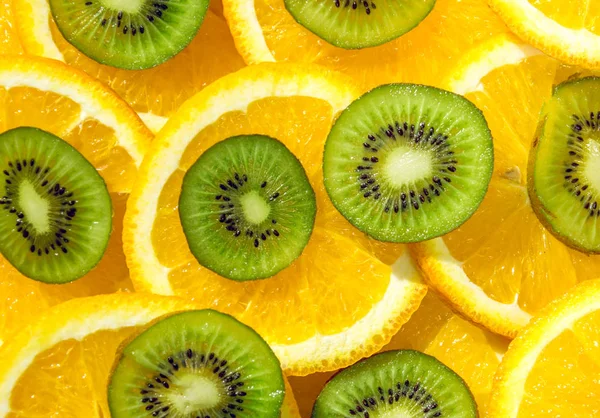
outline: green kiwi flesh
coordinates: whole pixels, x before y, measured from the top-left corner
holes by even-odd
[[[357,228],[378,240],[394,242],[418,242],[448,233],[466,221],[479,206],[487,190],[493,168],[493,152],[492,137],[482,113],[464,97],[432,87],[407,84],[392,84],[379,87],[363,95],[343,111],[335,123],[326,141],[324,155],[324,181],[327,192],[336,208]]]
[[[566,82],[556,87],[553,95],[544,105],[530,158],[528,188],[533,209],[542,223],[559,239],[571,247],[587,253],[600,253],[600,78],[590,77]]]
[[[335,375],[326,385],[318,397],[313,409],[312,418],[393,418],[397,417],[408,418],[474,418],[478,416],[476,404],[470,390],[458,375],[435,358],[419,352],[410,350],[384,352],[359,362]]]
[[[58,28],[66,40],[84,54],[102,64],[129,70],[137,70],[150,68],[165,62],[185,48],[195,36],[203,21],[209,4],[207,0],[49,0],[51,11]]]
[[[250,280],[270,277],[288,266],[300,256],[312,233],[316,212],[316,201],[314,192],[300,162],[281,142],[269,137],[258,135],[233,137],[217,143],[203,153],[185,175],[180,196],[179,211],[183,229],[191,251],[202,265],[227,278],[238,280]]]
[[[435,0],[315,0],[311,1],[301,0],[284,0],[285,6],[288,11],[297,22],[324,40],[335,46],[346,49],[358,49],[377,46],[397,38],[413,29],[431,12],[435,4]]]
[[[108,387],[108,402],[112,418],[270,418],[279,418],[285,392],[283,377],[279,362],[267,343],[253,330],[230,316],[213,310],[200,310],[180,313],[160,319],[122,348],[118,354]]]
[[[111,199],[104,181],[93,166],[73,147],[61,139],[47,132],[35,128],[23,127],[8,131],[0,135],[0,174],[3,178],[0,193],[0,252],[16,269],[29,278],[47,283],[65,283],[80,278],[97,265],[106,250],[112,227],[112,212]]]

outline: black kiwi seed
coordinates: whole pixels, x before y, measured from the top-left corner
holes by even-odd
[[[335,416],[356,417],[364,418],[384,416],[396,416],[416,418],[474,418],[478,416],[474,398],[465,383],[457,374],[433,357],[416,351],[408,350],[400,350],[381,353],[361,361],[337,374],[328,382],[318,397],[313,409],[312,418],[326,418]],[[339,411],[346,411],[344,415]]]
[[[307,2],[303,0],[284,0],[285,7],[296,21],[310,31],[335,46],[348,49],[356,49],[376,46],[397,38],[414,28],[430,13],[435,4],[436,0],[406,0],[393,2],[389,1],[381,3],[375,0],[333,0],[314,2]]]
[[[470,102],[461,96],[431,87],[406,84],[392,84],[378,87],[359,98],[343,111],[335,123],[326,141],[323,167],[325,187],[335,207],[357,228],[378,240],[396,242],[415,242],[433,238],[449,232],[459,226],[469,218],[482,201],[489,183],[493,167],[493,148],[491,134],[482,113]],[[372,157],[369,150],[378,148],[377,157]]]
[[[210,310],[201,310],[176,314],[160,320],[140,334],[119,351],[108,388],[108,402],[112,418],[141,418],[145,417],[174,418],[184,417],[217,418],[279,418],[285,390],[280,364],[266,342],[250,328],[228,315]]]
[[[89,1],[59,0],[49,0],[52,14],[59,29],[66,40],[86,55],[100,63],[126,69],[136,70],[150,68],[165,62],[185,48],[195,36],[202,23],[208,7],[208,0],[96,0]]]
[[[295,156],[279,141],[265,136],[253,135],[229,138],[213,146],[203,153],[185,175],[180,200],[179,211],[183,229],[192,252],[202,265],[225,277],[236,280],[251,280],[269,277],[290,265],[301,254],[311,235],[316,213],[316,201],[314,193],[302,166]]]
[[[0,190],[0,252],[16,269],[29,278],[48,283],[65,283],[81,277],[93,268],[101,259],[107,246],[112,226],[112,213],[111,200],[105,182],[92,165],[73,147],[56,136],[38,129],[23,127],[0,134],[0,169],[5,180]]]
[[[570,80],[556,87],[552,97],[544,106],[530,160],[529,173],[532,180],[527,184],[534,211],[542,223],[559,239],[567,245],[586,253],[600,253],[600,227],[596,219],[600,214],[597,208],[600,201],[600,183],[597,183],[597,174],[600,167],[600,98],[596,93],[600,86],[600,77],[590,77],[576,80]]]

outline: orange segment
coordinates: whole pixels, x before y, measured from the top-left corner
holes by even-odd
[[[140,71],[129,71],[101,65],[81,53],[63,38],[51,16],[47,0],[14,0],[15,17],[19,34],[25,49],[29,53],[61,60],[76,68],[80,69],[102,81],[112,88],[138,112],[142,114],[151,128],[158,129],[164,124],[165,119],[187,99],[213,81],[224,75],[242,68],[244,63],[235,49],[231,35],[224,19],[211,10],[218,10],[219,6],[212,6],[208,12],[198,34],[182,52],[172,59],[154,68]]]
[[[398,39],[377,47],[358,50],[346,50],[332,46],[297,23],[285,8],[283,0],[224,0],[224,9],[239,51],[249,64],[269,60],[314,63],[321,64],[344,72],[356,78],[364,90],[386,83],[402,81],[438,85],[441,77],[465,49],[490,36],[506,30],[503,24],[491,11],[483,0],[438,0],[431,14],[413,30]]]
[[[584,23],[590,7],[590,3],[594,0],[528,0],[536,9],[540,10],[543,14],[562,25],[569,28],[576,29],[580,29],[584,27]]]
[[[459,63],[447,81],[448,87],[462,93],[483,111],[494,138],[494,173],[487,193],[481,205],[472,217],[459,228],[440,239],[417,245],[415,249],[419,260],[433,286],[439,290],[456,308],[493,331],[512,337],[537,312],[548,303],[581,281],[600,276],[600,257],[583,255],[566,247],[544,228],[532,210],[527,189],[528,158],[543,104],[551,95],[556,82],[573,74],[577,69],[566,69],[553,59],[511,37],[499,36],[468,52],[463,62]]]
[[[425,291],[403,245],[378,245],[352,228],[331,205],[324,190],[321,167],[321,155],[328,131],[335,116],[360,93],[353,83],[342,75],[319,67],[284,64],[261,64],[220,79],[183,105],[160,133],[143,165],[141,179],[129,202],[124,242],[135,288],[159,293],[182,295],[200,303],[232,314],[255,328],[269,342],[289,373],[303,375],[314,371],[335,369],[380,349],[416,308]],[[302,255],[290,266],[272,278],[251,282],[238,282],[225,279],[199,265],[189,250],[179,219],[178,204],[182,179],[186,171],[206,149],[222,139],[241,134],[263,134],[279,139],[300,159],[317,196],[318,208],[313,234]]]
[[[519,418],[544,416],[581,418],[595,416],[600,412],[600,385],[598,378],[600,371],[600,333],[598,325],[600,321],[600,280],[590,280],[576,286],[563,296],[557,299],[540,311],[540,315],[531,321],[511,344],[497,372],[490,403],[490,418]]]

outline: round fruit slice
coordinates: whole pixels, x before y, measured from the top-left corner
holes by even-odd
[[[417,26],[432,10],[436,0],[429,0],[377,1],[337,0],[333,2],[316,2],[308,3],[301,0],[284,0],[285,6],[296,21],[313,33],[335,46],[347,49],[356,49],[377,46],[399,37]]]
[[[159,320],[123,347],[117,355],[117,361],[108,386],[108,401],[112,418],[126,418],[152,414],[158,411],[157,416],[207,416],[229,418],[233,415],[240,418],[257,416],[279,418],[285,392],[284,382],[279,362],[268,345],[255,331],[228,315],[212,310],[182,312]]]
[[[547,54],[568,63],[585,67],[596,68],[600,67],[600,29],[597,24],[600,16],[593,0],[587,0],[574,2],[570,0],[551,0],[541,1],[519,0],[488,0],[490,5],[502,18],[514,33],[527,42],[538,48]]]
[[[161,128],[169,115],[177,109],[182,103],[209,83],[224,75],[237,70],[243,66],[243,61],[235,49],[226,21],[209,10],[197,34],[186,48],[167,62],[150,69],[134,71],[121,69],[100,64],[82,53],[64,38],[52,16],[49,0],[13,0],[16,28],[26,53],[51,58],[65,62],[71,66],[84,71],[108,85],[136,110],[149,127],[155,131]],[[147,2],[152,5],[159,4],[159,8],[151,7],[145,17],[154,16],[154,22],[159,21],[156,12],[164,13],[162,6],[169,4],[170,10],[177,10],[179,18],[187,16],[187,9],[182,15],[180,7],[181,2],[171,2]],[[138,26],[134,38],[130,23],[125,21],[123,15],[119,29],[124,30],[124,26],[128,24],[128,34],[134,43],[131,47],[137,50],[149,32],[141,34]],[[128,0],[129,1],[103,0],[107,4],[111,4],[123,7],[126,2],[131,5],[145,2]],[[94,0],[90,6],[83,6],[88,1],[76,2],[64,2],[78,7],[94,8],[99,0]],[[191,2],[200,5],[205,4],[203,0]],[[108,31],[108,25],[102,28]],[[101,26],[102,19],[97,24]],[[86,35],[92,30],[86,30]],[[117,26],[119,21],[117,12]]]
[[[358,80],[362,92],[380,85],[395,82],[409,82],[438,86],[448,69],[462,54],[465,50],[491,35],[506,32],[507,28],[490,9],[485,0],[437,0],[431,13],[415,28],[399,38],[376,47],[354,50],[343,49],[329,44],[297,22],[287,9],[285,0],[224,0],[224,14],[227,19],[238,50],[248,64],[268,61],[314,63],[324,65],[343,72]],[[362,22],[381,13],[382,20],[389,18],[389,10],[401,5],[418,3],[424,6],[424,10],[432,4],[431,0],[411,1],[366,1],[372,13],[366,17],[365,1],[339,0],[340,8],[335,7],[335,0],[306,2],[294,0],[293,4],[299,4],[307,10],[325,8],[331,8],[331,12],[342,16],[352,12],[353,19],[331,19],[334,30],[327,30],[327,36],[332,37],[346,27],[358,30],[362,42],[376,39],[375,35],[367,33],[356,17],[363,16]],[[386,28],[403,29],[403,17],[377,26]],[[326,27],[327,13],[317,15],[312,25]],[[415,22],[426,16],[424,11],[415,14],[411,11],[406,13],[407,18]],[[287,0],[288,7],[293,1]],[[351,9],[355,3],[357,8]]]
[[[600,127],[600,78],[590,77],[574,81],[565,82],[556,88],[552,97],[544,106],[540,120],[540,124],[532,152],[528,185],[533,208],[542,223],[560,240],[574,248],[587,253],[600,253],[600,236],[597,221],[600,211],[597,200],[600,192],[600,182],[598,178],[598,168],[600,164],[600,147],[598,131]]]
[[[493,418],[512,418],[528,416],[566,416],[574,418],[588,417],[600,410],[600,398],[598,398],[598,376],[600,372],[600,352],[598,347],[600,315],[600,280],[591,280],[577,286],[562,297],[548,305],[517,337],[511,344],[497,372],[491,399],[488,417]]]
[[[322,174],[322,150],[333,120],[359,93],[351,81],[340,74],[318,67],[284,64],[264,64],[247,68],[214,83],[185,104],[158,135],[143,165],[143,172],[128,204],[124,242],[132,277],[137,290],[163,294],[175,294],[202,301],[203,307],[214,308],[232,315],[255,329],[272,347],[287,374],[304,374],[343,367],[380,349],[416,309],[426,290],[420,281],[403,246],[379,244],[357,232],[332,206],[324,190]],[[313,233],[301,256],[276,275],[265,280],[238,282],[226,279],[201,266],[189,249],[180,219],[178,205],[184,176],[197,159],[213,145],[233,136],[256,134],[279,139],[300,161],[315,193],[317,209]]]
[[[233,137],[216,144],[203,153],[189,170],[183,181],[179,205],[180,218],[190,249],[200,264],[225,277],[236,280],[254,280],[272,276],[288,266],[299,257],[309,240],[313,227],[316,211],[315,195],[300,162],[281,142],[265,136],[254,135]]]
[[[100,63],[124,69],[137,70],[151,68],[168,60],[185,48],[195,36],[202,23],[208,7],[208,1],[184,0],[176,3],[165,0],[132,0],[121,2],[110,0],[103,0],[80,2],[74,2],[66,0],[49,0],[54,21],[66,40],[86,55]]]
[[[0,57],[0,132],[23,126],[33,126],[51,133],[61,138],[77,149],[98,171],[107,185],[113,205],[113,232],[104,256],[96,267],[83,277],[73,283],[56,286],[30,280],[21,274],[4,258],[0,256],[0,344],[9,339],[9,335],[19,329],[42,310],[70,298],[128,289],[132,288],[123,252],[121,235],[123,215],[128,194],[152,135],[130,107],[111,90],[85,74],[57,61],[40,58],[21,56]],[[0,176],[7,177],[1,170]]]
[[[122,344],[158,318],[178,312],[194,309],[194,305],[177,298],[134,294],[112,294],[71,300],[50,309],[40,315],[0,349],[0,356],[3,360],[0,366],[0,417],[47,417],[53,415],[68,417],[111,417],[107,398],[107,384],[115,358],[115,354]],[[292,392],[286,388],[282,418],[299,417]]]
[[[394,84],[379,87],[362,96],[344,110],[333,126],[325,145],[323,170],[326,189],[337,209],[357,228],[378,240],[394,242],[418,242],[450,232],[468,219],[483,200],[493,170],[493,153],[492,138],[483,115],[472,103],[458,95],[432,87],[407,84]]]
[[[345,417],[349,415],[368,417],[412,416],[425,418],[436,417],[474,418],[478,416],[476,405],[472,395],[465,383],[459,376],[434,357],[412,350],[386,351],[362,361],[337,374],[327,384],[317,399],[312,414],[312,418],[331,417]]]
[[[64,283],[80,278],[97,265],[106,250],[112,228],[112,215],[111,200],[105,182],[92,165],[74,148],[56,136],[38,129],[22,127],[0,134],[0,169],[4,175],[5,184],[0,201],[3,210],[0,219],[0,234],[3,238],[0,244],[0,253],[10,261],[13,266],[27,277],[47,283]]]
[[[507,348],[509,341],[477,326],[455,314],[432,292],[428,292],[418,309],[409,320],[381,351],[404,349],[418,350],[435,357],[459,375],[467,384],[474,396],[481,416],[485,416],[495,371]],[[294,391],[302,416],[309,416],[318,395],[326,383],[335,373],[317,373],[304,377],[291,377],[290,382]]]
[[[496,332],[513,338],[537,311],[580,281],[598,277],[600,273],[600,258],[587,256],[566,246],[545,229],[532,210],[527,189],[527,164],[543,103],[551,97],[553,86],[566,78],[574,69],[565,69],[555,60],[511,37],[500,36],[491,40],[468,53],[448,81],[448,89],[463,94],[483,111],[494,138],[494,170],[487,194],[479,208],[464,225],[442,238],[418,244],[414,248],[418,263],[424,272],[426,280],[457,309],[472,320]]]

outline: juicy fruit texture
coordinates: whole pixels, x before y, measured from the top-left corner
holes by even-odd
[[[323,167],[325,186],[336,208],[356,227],[379,240],[397,242],[416,242],[439,236],[453,230],[469,218],[483,199],[493,170],[493,150],[491,134],[481,113],[472,103],[455,94],[427,86],[394,84],[376,88],[355,101],[340,115],[327,138]]]
[[[384,348],[382,351],[404,349],[417,350],[435,357],[462,377],[472,392],[481,415],[485,415],[494,375],[509,341],[479,327],[453,313],[431,290],[426,295],[418,309]],[[319,373],[304,377],[291,377],[290,381],[300,408],[301,416],[310,416],[310,411],[321,389],[331,377],[333,373]]]
[[[551,97],[553,87],[578,70],[564,67],[554,60],[516,39],[503,36],[493,39],[468,53],[460,63],[449,83],[448,88],[463,94],[483,111],[494,138],[495,166],[488,192],[479,208],[467,222],[441,239],[416,245],[417,262],[425,273],[424,278],[460,312],[472,320],[497,333],[512,337],[530,320],[531,315],[581,281],[596,278],[600,275],[600,258],[583,254],[566,246],[556,238],[540,223],[531,206],[527,189],[527,175],[528,159],[543,103]]]
[[[600,411],[600,400],[597,395],[600,389],[597,377],[600,372],[600,332],[598,325],[600,318],[600,280],[591,280],[580,284],[572,289],[564,296],[549,304],[519,335],[511,344],[498,370],[490,403],[489,418],[559,416],[577,418],[596,416]]]
[[[0,252],[21,272],[29,278],[49,283],[64,283],[80,278],[97,265],[106,250],[112,227],[112,213],[110,197],[104,181],[93,166],[73,147],[56,136],[35,128],[16,128],[0,135],[0,168],[5,179],[4,189],[1,193],[0,204],[3,210],[0,219],[0,234],[4,237],[0,243]]]
[[[417,307],[426,290],[412,264],[404,246],[383,244],[367,238],[350,225],[332,206],[324,190],[321,163],[324,143],[334,116],[349,104],[359,93],[350,80],[338,73],[318,67],[284,64],[262,64],[247,68],[214,83],[185,104],[158,135],[143,165],[139,183],[128,204],[124,242],[133,281],[139,291],[174,294],[200,301],[207,307],[228,313],[257,330],[271,346],[279,358],[286,373],[300,375],[343,367],[380,349]],[[202,153],[216,143],[232,136],[258,134],[277,138],[300,160],[316,196],[317,212],[313,233],[301,256],[287,268],[267,280],[238,282],[226,279],[201,266],[189,250],[180,220],[178,206],[182,181],[185,174]]]
[[[574,248],[587,253],[600,253],[600,225],[598,221],[600,210],[598,203],[600,186],[600,78],[591,77],[579,80],[565,82],[556,88],[552,97],[544,106],[537,138],[534,143],[528,183],[532,205],[541,222],[560,240]]]
[[[122,246],[122,223],[127,197],[142,158],[151,139],[151,134],[131,109],[108,88],[85,74],[57,61],[27,56],[0,57],[0,132],[26,125],[31,125],[52,133],[68,142],[80,152],[94,165],[107,184],[113,205],[113,230],[104,256],[98,265],[86,275],[74,282],[57,286],[29,280],[15,269],[4,257],[0,257],[0,295],[0,345],[12,339],[10,335],[22,328],[29,321],[36,320],[42,310],[71,298],[111,292],[132,290]],[[6,177],[1,170],[0,176]]]
[[[126,69],[137,70],[151,68],[166,61],[178,53],[189,44],[196,34],[208,9],[208,0],[130,0],[118,2],[114,0],[99,0],[74,3],[68,0],[49,0],[54,19],[64,38],[85,54],[100,63]]]
[[[3,0],[0,4],[0,54],[17,54],[22,53],[22,47],[14,26],[14,20],[12,10],[12,0]]]
[[[538,48],[547,54],[569,64],[589,68],[600,68],[600,62],[600,14],[594,0],[488,0],[490,5],[502,18],[514,33],[526,42]]]
[[[356,0],[315,1],[309,2],[298,0],[285,0],[285,6],[296,21],[318,36],[335,46],[347,49],[356,49],[377,46],[399,37],[417,26],[431,11],[435,4],[435,0],[403,0],[399,1],[387,0],[378,1]]]
[[[115,294],[93,297],[81,298],[66,302],[41,313],[20,332],[14,335],[0,350],[0,355],[3,361],[0,365],[0,416],[10,418],[47,418],[51,416],[70,417],[110,417],[107,395],[107,385],[119,346],[140,332],[149,323],[165,315],[196,308],[193,304],[177,298],[134,294]],[[295,401],[292,395],[286,391],[284,403],[282,418],[297,416]]]
[[[144,331],[125,346],[118,356],[115,369],[111,377],[108,388],[108,399],[112,417],[117,418],[152,416],[158,410],[157,416],[205,416],[229,418],[233,415],[237,417],[279,417],[285,391],[282,373],[277,359],[265,341],[250,328],[230,316],[212,310],[179,313],[160,320]]]
[[[451,65],[456,62],[466,49],[495,34],[507,32],[507,28],[496,14],[490,9],[485,0],[437,0],[432,12],[414,29],[397,39],[377,47],[354,50],[341,49],[327,43],[298,23],[285,8],[284,0],[224,0],[224,12],[231,28],[238,50],[248,64],[268,61],[314,63],[341,71],[356,79],[364,91],[386,83],[401,82],[419,83],[438,86]],[[378,9],[381,2],[374,0]],[[345,0],[340,0],[342,6]]]
[[[462,418],[477,417],[477,409],[471,393],[461,378],[451,370],[433,357],[413,350],[400,350],[384,352],[362,361],[335,375],[327,384],[317,399],[312,414],[312,418],[357,416],[368,418],[401,416],[418,418],[443,417],[458,417]]]
[[[47,0],[13,0],[14,17],[19,36],[25,50],[29,54],[62,60],[71,66],[84,71],[108,85],[138,112],[150,128],[156,131],[160,129],[169,115],[177,109],[187,99],[213,81],[226,74],[236,71],[244,66],[244,62],[237,52],[227,25],[223,18],[216,15],[209,9],[196,36],[186,48],[174,57],[161,65],[150,69],[133,71],[102,65],[83,54],[75,47],[65,40],[52,18]],[[220,57],[215,61],[214,56]]]
[[[311,235],[316,213],[315,195],[300,162],[280,141],[264,136],[252,135],[229,138],[214,145],[203,153],[186,174],[183,181],[179,205],[182,227],[191,250],[194,255],[202,265],[225,277],[236,280],[251,280],[269,277],[287,267],[300,256]]]

